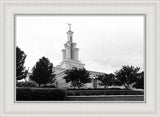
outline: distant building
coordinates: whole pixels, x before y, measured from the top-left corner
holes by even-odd
[[[64,49],[62,49],[62,57],[63,59],[61,63],[55,67],[54,68],[56,76],[55,75],[56,79],[56,86],[59,88],[71,88],[71,84],[70,83],[66,83],[65,79],[63,79],[66,74],[64,73],[66,69],[71,69],[75,67],[78,68],[84,68],[85,66],[86,65],[80,62],[82,61],[79,61],[79,50],[76,46],[77,44],[73,42],[73,32],[71,31],[71,27],[70,27],[68,32],[67,33],[67,41],[64,45]],[[101,72],[91,71],[87,70],[90,72],[90,77],[92,78],[92,82],[91,83],[87,83],[83,88],[98,88],[100,87],[95,79],[94,79],[96,75],[101,74],[105,74]]]

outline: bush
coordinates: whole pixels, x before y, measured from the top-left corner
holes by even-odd
[[[69,90],[130,90],[132,89],[128,89],[116,88],[105,88],[107,89],[102,88],[98,88],[94,89],[95,88],[91,88],[83,89],[85,88],[81,89],[70,89],[72,88],[68,89]]]
[[[56,88],[55,85],[49,84],[51,85],[45,85],[41,87],[43,88]]]
[[[36,83],[32,82],[17,82],[16,85],[18,87],[37,87]]]
[[[44,88],[16,88],[16,100],[19,101],[57,101],[64,100],[65,98],[65,93],[64,91],[60,89]]]

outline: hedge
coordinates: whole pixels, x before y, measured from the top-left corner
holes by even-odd
[[[64,100],[66,96],[64,91],[60,89],[44,88],[16,88],[16,100],[19,101],[59,101]]]
[[[73,89],[69,88],[68,90],[130,90],[132,89],[128,89],[122,88],[124,89],[120,88],[105,88],[107,89],[102,88],[98,88],[94,89],[95,88],[90,88],[84,89],[86,88],[77,89]]]
[[[37,84],[33,82],[17,82],[16,85],[18,87],[37,87]]]
[[[87,95],[144,95],[144,91],[140,91],[126,90],[68,90],[66,93],[67,96],[72,96]]]

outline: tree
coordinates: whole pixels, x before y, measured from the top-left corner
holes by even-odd
[[[41,84],[46,84],[55,80],[54,77],[55,79],[55,75],[53,69],[53,65],[49,60],[48,58],[43,57],[40,59],[39,60],[33,68],[32,70],[32,74],[30,75],[30,79],[38,83],[38,84],[40,88]]]
[[[143,72],[139,73],[136,79],[136,83],[132,86],[136,88],[144,89],[144,72],[142,71]]]
[[[23,51],[18,47],[16,47],[16,79],[19,80],[24,79],[26,76],[28,72],[29,71],[25,70],[24,63],[25,63],[26,55],[24,52],[25,51]]]
[[[66,76],[64,78],[68,84],[68,82],[71,82],[71,84],[74,88],[74,90],[77,86],[79,90],[81,86],[82,87],[85,83],[87,83],[91,82],[91,79],[88,77],[90,76],[88,71],[84,68],[80,69],[74,68],[73,69],[69,69],[65,71]]]
[[[115,75],[118,81],[120,81],[121,85],[124,85],[126,89],[130,89],[131,88],[131,84],[137,81],[136,80],[136,79],[138,75],[138,71],[141,69],[138,67],[135,68],[134,66],[130,66],[126,65],[128,66],[122,66],[122,68],[118,71],[115,72]]]
[[[97,80],[101,81],[100,82],[99,85],[104,86],[105,89],[109,86],[113,85],[114,75],[115,74],[110,73],[112,74],[101,74],[97,76]]]

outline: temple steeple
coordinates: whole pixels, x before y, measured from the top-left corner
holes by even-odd
[[[67,33],[67,41],[70,41],[72,44],[73,33],[70,29]]]
[[[72,43],[73,32],[71,30],[71,23],[67,23],[67,24],[69,27],[69,31],[67,33],[67,37],[68,41],[70,41]]]
[[[65,49],[62,50],[63,56],[63,60],[68,59],[69,59],[73,60],[78,61],[78,50],[80,49],[76,48],[76,43],[73,43],[73,32],[71,30],[71,24],[68,26],[70,26],[68,31],[67,32],[67,41],[64,45]]]
[[[73,42],[73,31],[71,31],[71,24],[68,24],[69,28],[69,30],[67,32],[67,41],[64,45],[64,49],[62,51],[63,61],[62,61],[60,66],[64,68],[70,68],[75,67],[80,68],[84,67],[84,64],[81,63],[78,58],[78,53],[79,49],[77,48],[76,47],[77,44]]]

